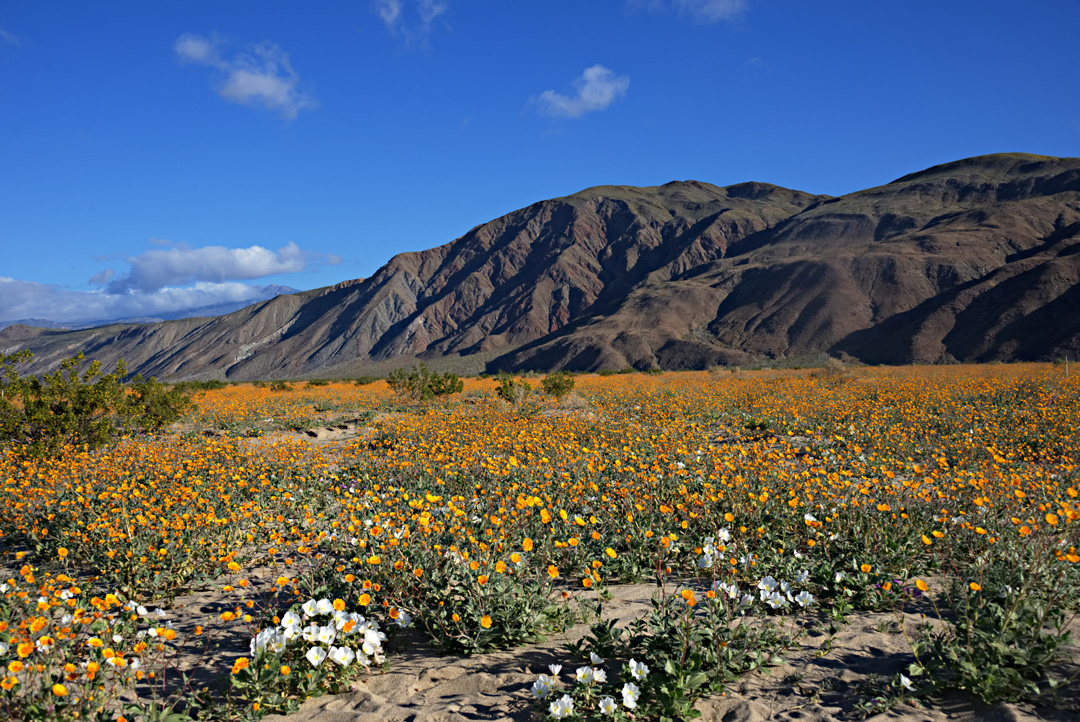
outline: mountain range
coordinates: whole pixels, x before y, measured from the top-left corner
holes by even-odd
[[[77,350],[108,365],[123,357],[131,371],[164,378],[257,379],[355,375],[423,361],[469,370],[648,368],[694,368],[823,354],[874,364],[1045,360],[1080,353],[1080,159],[997,153],[934,166],[878,187],[830,198],[755,181],[722,187],[692,180],[651,187],[601,186],[529,206],[478,226],[449,244],[395,256],[370,277],[270,299],[222,316],[64,331],[14,325],[0,331],[0,352],[34,350],[34,371],[46,371]]]

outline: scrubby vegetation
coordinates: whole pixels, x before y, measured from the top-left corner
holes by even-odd
[[[186,420],[212,428],[253,429],[267,417],[287,426],[319,406],[367,411],[375,434],[332,447],[193,434],[131,438],[91,453],[67,432],[50,455],[27,457],[17,446],[34,440],[15,434],[0,456],[0,557],[10,571],[0,599],[0,712],[7,719],[161,719],[250,719],[295,708],[303,698],[347,689],[350,680],[394,663],[393,632],[411,624],[441,650],[479,654],[538,640],[572,624],[589,623],[590,635],[566,651],[567,672],[553,668],[532,686],[538,716],[548,719],[688,719],[698,700],[783,659],[811,625],[841,625],[856,612],[888,613],[911,644],[894,674],[851,704],[854,716],[882,711],[902,701],[932,705],[949,689],[986,699],[1055,702],[1053,692],[1068,686],[1068,626],[1077,611],[1080,383],[1053,366],[1026,366],[753,372],[586,375],[572,379],[582,407],[568,408],[551,390],[530,397],[538,412],[521,414],[520,378],[451,380],[414,367],[391,381],[298,388],[288,395],[249,385],[206,391]],[[628,628],[615,627],[604,612],[613,585],[644,581],[657,583],[653,608]],[[425,398],[423,388],[467,388],[467,397],[444,404],[401,404]],[[96,388],[101,371],[72,378],[69,368],[55,389]],[[209,613],[177,603],[198,590],[218,594]]]

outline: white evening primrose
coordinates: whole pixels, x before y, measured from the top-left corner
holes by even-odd
[[[629,709],[633,709],[637,707],[637,702],[640,696],[640,688],[632,682],[627,682],[623,687],[621,691],[624,706]]]
[[[329,615],[333,614],[334,610],[333,602],[330,600],[325,598],[318,600],[316,609],[318,613],[322,615]]]
[[[327,656],[327,652],[321,647],[316,646],[309,649],[305,656],[308,661],[315,667],[317,667],[324,661]]]
[[[814,601],[814,597],[808,591],[802,591],[794,597],[795,601],[798,602],[801,607],[805,607]]]
[[[594,665],[599,665],[604,663],[604,660],[600,657],[594,652],[590,652],[590,662]]]
[[[563,719],[572,715],[574,711],[574,701],[569,695],[564,694],[561,698],[551,703],[550,708],[551,716],[557,719]]]
[[[343,667],[350,665],[355,660],[355,653],[350,647],[332,647],[329,655],[330,659],[334,662]]]
[[[301,608],[306,617],[311,617],[317,615],[317,609],[318,603],[315,599],[310,599],[302,604]]]
[[[632,658],[629,662],[630,672],[632,677],[637,680],[642,680],[648,675],[649,669],[645,663],[639,662]]]
[[[606,697],[601,700],[598,705],[602,715],[609,716],[614,715],[616,708],[616,704],[612,697]]]

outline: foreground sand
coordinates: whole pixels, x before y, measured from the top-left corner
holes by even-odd
[[[537,719],[528,687],[551,664],[563,664],[562,680],[568,683],[578,663],[562,647],[588,633],[587,625],[580,625],[544,643],[498,653],[470,657],[439,654],[416,632],[398,638],[389,655],[389,671],[356,681],[353,692],[310,700],[290,717],[271,716],[264,719],[297,722],[460,722],[467,720],[524,721]],[[861,719],[855,705],[874,696],[875,679],[886,681],[912,661],[909,647],[892,614],[853,614],[839,630],[826,653],[827,634],[818,630],[801,639],[801,647],[787,651],[784,664],[763,673],[752,673],[733,683],[726,694],[703,699],[698,704],[702,720],[724,722],[761,722],[767,720],[798,720],[802,722]],[[967,721],[1020,722],[1043,720],[1062,722],[1080,720],[1080,701],[1074,683],[1054,708],[1006,704],[987,706],[966,695],[952,694],[923,706],[901,705],[869,719],[911,722]],[[604,605],[604,616],[626,623],[648,612],[654,585],[620,585],[611,588],[615,598]],[[911,631],[919,620],[919,614],[908,614],[904,625]]]

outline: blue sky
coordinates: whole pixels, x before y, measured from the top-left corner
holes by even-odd
[[[1064,156],[1080,156],[1080,57],[1075,50],[1078,2],[824,2],[769,0],[672,0],[497,2],[474,0],[378,0],[354,3],[215,2],[3,3],[0,20],[0,321],[31,317],[75,321],[143,315],[249,297],[252,287],[276,282],[304,290],[370,274],[397,252],[437,246],[511,210],[598,184],[655,185],[688,178],[724,185],[752,179],[834,196],[880,184],[931,165],[983,153],[1015,151]]]

